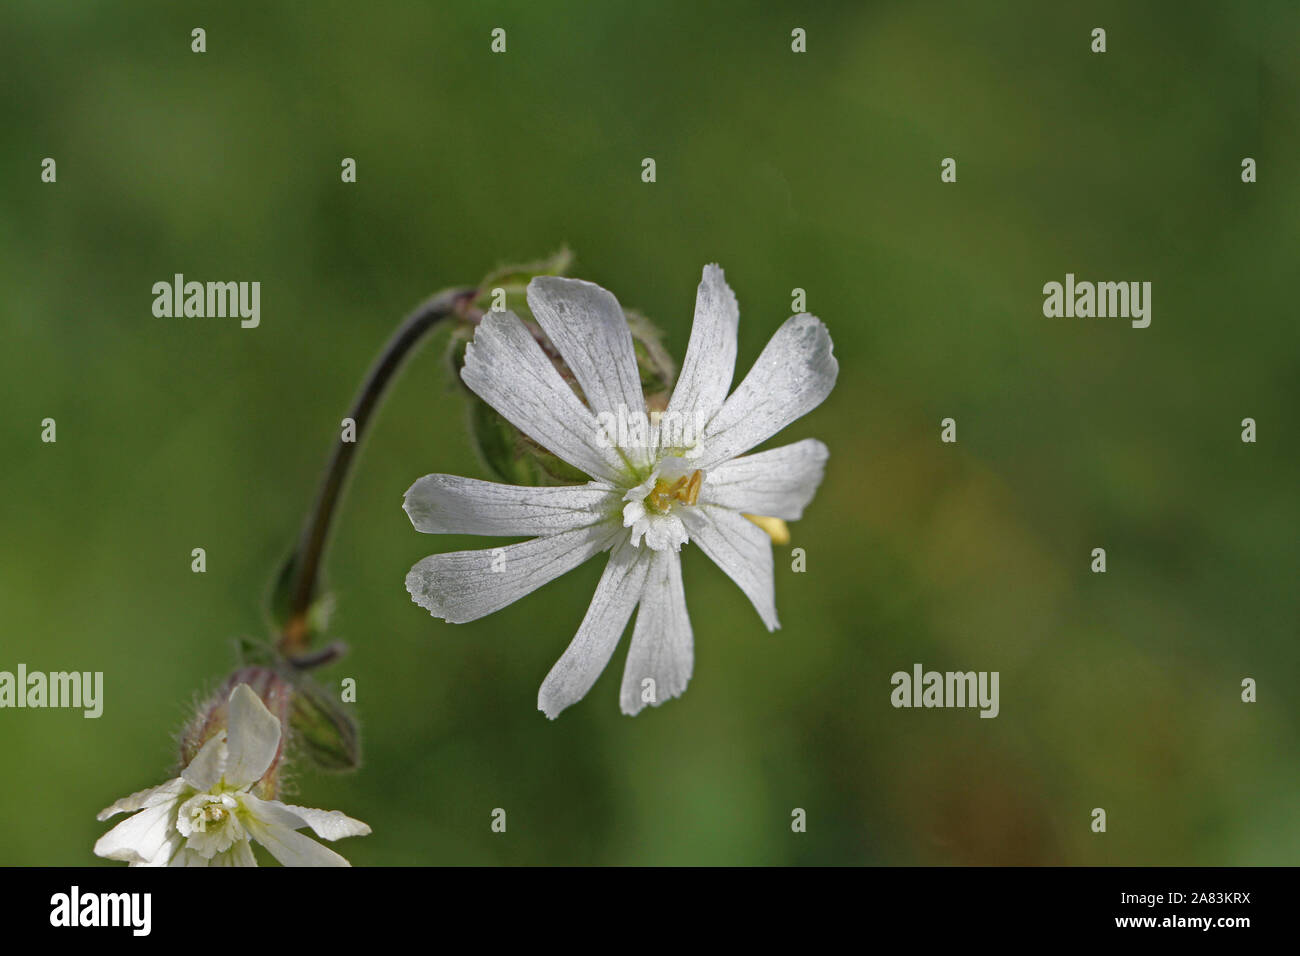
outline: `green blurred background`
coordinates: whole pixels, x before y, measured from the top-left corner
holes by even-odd
[[[356,775],[298,774],[293,802],[346,810],[375,830],[338,846],[355,864],[1048,864],[1291,864],[1300,860],[1297,627],[1300,347],[1296,310],[1300,134],[1300,9],[1293,3],[746,4],[9,2],[0,11],[3,330],[0,669],[105,671],[105,712],[0,710],[0,864],[90,864],[97,809],[173,770],[173,733],[233,663],[232,639],[262,634],[266,582],[293,539],[357,381],[400,316],[428,293],[570,244],[576,270],[658,321],[680,362],[702,264],[720,261],[741,302],[740,373],[787,314],[795,286],[830,327],[842,373],[830,400],[771,444],[817,435],[833,452],[824,485],[792,541],[809,555],[805,575],[777,550],[778,632],[769,636],[739,590],[699,552],[683,557],[697,662],[687,695],[631,720],[617,709],[624,645],[587,699],[550,723],[535,709],[537,686],[576,630],[601,568],[594,561],[505,610],[468,626],[439,623],[408,600],[403,575],[424,554],[499,541],[418,535],[400,508],[404,489],[432,470],[484,477],[463,429],[464,403],[447,378],[441,337],[409,363],[368,439],[326,563],[339,602],[333,630],[354,652],[322,677],[356,679],[367,763]],[[913,665],[1001,672],[1001,714],[891,708],[889,676]],[[178,272],[197,280],[260,280],[262,323],[153,318],[151,285]],[[1078,278],[1153,282],[1153,324],[1043,318],[1041,285]],[[1089,573],[1091,548],[1107,548],[1109,573]],[[939,420],[956,418],[959,443],[940,444]],[[1258,184],[1240,182],[1241,157],[1258,160]],[[958,183],[940,183],[941,158],[957,158]],[[1108,53],[1088,51],[1094,26],[1108,29]],[[39,182],[43,157],[58,160],[57,185]],[[358,183],[340,183],[342,157],[358,160]],[[57,418],[58,444],[38,441],[44,417]],[[1258,680],[1259,703],[1239,701],[1244,676]],[[1108,833],[1090,832],[1091,808],[1107,809]],[[1258,444],[1239,441],[1245,416],[1258,420]],[[508,53],[488,52],[496,26],[508,30]],[[193,547],[207,549],[208,573],[190,573]],[[792,28],[807,29],[808,53],[790,52]],[[508,810],[508,833],[489,831],[494,807]],[[808,833],[791,833],[793,807],[807,809]],[[195,26],[207,29],[207,54],[189,51]],[[658,182],[640,182],[645,156],[657,159]]]

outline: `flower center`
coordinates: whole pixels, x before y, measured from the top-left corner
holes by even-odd
[[[697,503],[705,474],[699,469],[688,475],[682,475],[673,480],[659,478],[644,500],[647,508],[660,514],[668,514],[676,501],[693,506]]]
[[[213,802],[203,803],[192,808],[190,812],[190,820],[193,830],[200,833],[206,833],[211,825],[214,829],[218,829],[230,818],[230,811],[236,807],[236,801],[227,794],[220,797],[209,797]]]
[[[631,544],[639,547],[643,540],[651,549],[678,551],[689,539],[681,505],[695,506],[699,502],[706,475],[703,470],[691,468],[689,462],[679,457],[671,456],[660,461],[655,470],[642,483],[631,489],[624,495],[623,525],[631,529]]]

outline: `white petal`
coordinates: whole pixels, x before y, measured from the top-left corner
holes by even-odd
[[[530,281],[526,297],[534,316],[580,385],[589,407],[593,412],[645,416],[646,408],[630,328],[621,307],[613,294],[597,285],[582,280],[540,275]],[[650,447],[642,445],[623,448],[639,468],[649,463]]]
[[[219,865],[214,860],[209,860],[193,850],[186,848],[182,848],[169,859],[166,865],[170,867],[206,867],[212,865]]]
[[[94,854],[105,858],[144,864],[154,859],[166,844],[171,830],[177,802],[174,798],[166,802],[144,809],[122,821],[101,837],[94,845]]]
[[[235,843],[226,851],[215,855],[205,864],[214,867],[257,867],[258,865],[250,844],[249,840],[240,840]]]
[[[453,623],[462,623],[483,617],[517,600],[611,546],[622,531],[616,521],[561,533],[499,548],[432,555],[418,562],[407,575],[406,586],[414,601],[431,612],[434,616]]]
[[[284,804],[275,802],[280,807],[298,819],[297,827],[307,826],[319,837],[332,841],[347,837],[368,835],[372,832],[370,827],[363,822],[350,817],[339,811],[330,811]]]
[[[529,331],[512,312],[488,312],[482,319],[472,342],[468,345],[461,375],[467,386],[524,433],[552,453],[596,479],[617,480],[628,470],[596,419],[561,376]]]
[[[702,505],[683,510],[691,540],[737,584],[750,600],[770,631],[779,627],[775,604],[773,563],[770,539],[766,532],[736,512],[713,506]]]
[[[120,812],[133,812],[152,807],[177,797],[186,786],[184,779],[178,777],[158,786],[139,791],[117,801],[109,807],[99,812],[96,819],[103,821]]]
[[[182,772],[182,778],[190,786],[199,791],[210,791],[221,778],[227,760],[226,733],[222,731],[216,733],[206,741],[192,760]]]
[[[749,514],[797,520],[813,497],[822,479],[829,452],[823,443],[814,439],[807,439],[799,442],[756,454],[733,459],[708,472],[700,496],[702,502]]]
[[[261,799],[251,793],[246,792],[239,795],[238,799],[246,814],[245,819],[250,815],[266,825],[280,825],[294,830],[307,825],[305,821],[286,805],[278,801]]]
[[[647,548],[637,548],[625,541],[612,554],[599,582],[591,603],[579,629],[564,653],[548,674],[539,690],[538,707],[553,720],[562,710],[583,698],[605,668],[641,595],[652,552]]]
[[[169,831],[168,835],[154,857],[146,861],[133,861],[129,865],[133,867],[164,867],[169,866],[176,855],[181,849],[184,840],[176,831]]]
[[[620,698],[622,712],[634,716],[648,703],[654,706],[684,693],[693,669],[693,636],[686,605],[679,555],[670,551],[658,551],[653,556],[643,590],[625,668]],[[653,700],[645,700],[647,689],[642,683],[647,679],[653,680]]]
[[[224,777],[228,786],[239,789],[252,785],[266,773],[279,751],[281,739],[281,727],[279,719],[269,711],[258,696],[245,684],[239,684],[231,694],[228,711],[228,733],[227,737],[228,757]]]
[[[320,867],[327,866],[351,866],[346,859],[308,837],[286,826],[275,824],[267,824],[253,818],[249,822],[249,829],[254,838],[260,843],[284,866]]]
[[[829,334],[820,320],[811,315],[801,314],[788,319],[773,336],[746,377],[705,429],[696,466],[707,470],[756,446],[820,404],[833,388],[838,372]]]
[[[640,545],[643,540],[645,546],[656,551],[672,550],[676,554],[689,539],[686,528],[681,518],[676,514],[661,515],[646,511],[641,505],[642,515],[628,519],[635,512],[632,505],[640,503],[629,503],[625,525],[630,528],[632,545]]]
[[[289,805],[273,800],[263,800],[251,794],[242,794],[240,798],[246,809],[264,824],[284,826],[290,829],[309,827],[319,836],[330,841],[346,837],[368,835],[372,829],[363,822],[349,817],[338,811],[329,811]]]
[[[406,492],[404,507],[415,528],[424,533],[457,533],[511,536],[549,535],[589,525],[606,517],[619,506],[620,496],[611,486],[593,482],[585,486],[523,487],[433,473],[420,479]]]
[[[698,288],[693,325],[682,369],[673,391],[663,423],[662,445],[666,448],[690,446],[723,405],[733,379],[737,347],[738,305],[734,293],[725,281],[723,270],[716,265],[706,265]],[[675,441],[672,432],[679,429],[679,438]]]

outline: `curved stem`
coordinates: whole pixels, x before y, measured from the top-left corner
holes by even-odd
[[[368,423],[390,381],[404,359],[429,331],[447,317],[465,314],[465,309],[478,293],[476,289],[463,288],[444,291],[428,299],[409,314],[389,340],[372,366],[347,415],[355,422],[354,442],[336,442],[314,506],[308,514],[291,565],[295,570],[287,618],[279,642],[279,650],[288,657],[304,653],[308,643],[308,615],[316,594],[320,567],[333,518],[353,460],[365,434]]]

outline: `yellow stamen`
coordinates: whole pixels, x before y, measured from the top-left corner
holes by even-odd
[[[671,507],[674,500],[694,506],[698,500],[704,476],[702,471],[696,470],[689,476],[683,475],[671,483],[663,479],[658,480],[646,499],[648,505],[657,512],[666,513]]]
[[[789,543],[790,537],[788,526],[784,520],[774,517],[743,514],[743,516],[765,531],[776,545],[784,545]]]
[[[697,504],[702,486],[704,475],[701,470],[695,470],[691,476],[687,485],[684,498],[685,503],[691,505]]]

